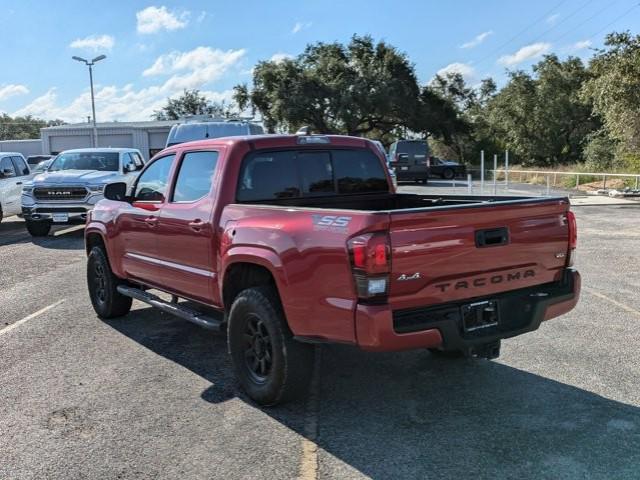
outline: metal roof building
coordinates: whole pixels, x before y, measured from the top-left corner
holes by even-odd
[[[98,147],[114,147],[137,148],[147,160],[164,148],[170,129],[178,121],[145,121],[141,122],[111,122],[97,123]],[[42,152],[46,154],[56,154],[65,150],[79,148],[89,148],[93,146],[92,138],[93,132],[93,127],[91,123],[81,123],[41,128]]]

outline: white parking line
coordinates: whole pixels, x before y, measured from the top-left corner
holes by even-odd
[[[78,226],[73,226],[56,231],[53,234],[53,236],[58,236],[62,235],[83,229],[84,229],[85,225],[76,225]]]
[[[320,380],[321,347],[315,347],[314,356],[314,362],[312,378],[309,390],[309,395],[307,403],[302,444],[302,452],[298,480],[316,480],[318,477],[318,446],[316,442],[318,434],[318,411]]]
[[[0,331],[0,336],[5,334],[18,327],[24,323],[50,310],[59,305],[65,301],[65,298],[58,301],[35,312],[29,315],[1,330]]]
[[[615,305],[624,310],[635,315],[640,317],[640,311],[637,310],[623,303],[617,301],[603,294],[598,292],[591,288],[587,287],[583,287],[585,291],[597,297],[607,301],[614,305]]]

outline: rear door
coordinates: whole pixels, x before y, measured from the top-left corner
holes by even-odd
[[[390,287],[390,301],[394,308],[411,308],[481,297],[501,292],[559,280],[565,267],[568,242],[568,228],[565,215],[568,209],[567,201],[559,199],[532,199],[531,202],[489,205],[475,207],[431,209],[427,211],[391,212],[390,237],[392,249],[392,271]]]
[[[214,198],[213,192],[214,178],[218,161],[219,151],[186,151],[178,163],[172,190],[161,210],[156,234],[157,242],[157,258],[162,267],[162,273],[158,280],[160,284],[170,286],[172,290],[187,297],[207,303],[211,303],[216,267],[213,251],[216,234],[213,224]]]

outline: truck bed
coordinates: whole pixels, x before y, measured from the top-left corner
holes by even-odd
[[[251,202],[251,205],[266,205],[273,206],[351,210],[367,212],[390,212],[402,210],[431,209],[439,209],[451,207],[464,207],[483,206],[525,203],[544,203],[548,202],[557,203],[562,197],[491,196],[441,195],[428,195],[397,193],[393,194],[386,193],[382,194],[363,194],[320,197],[286,198],[257,202]]]

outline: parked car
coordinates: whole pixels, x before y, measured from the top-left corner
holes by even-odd
[[[51,164],[53,160],[54,159],[50,159],[42,161],[33,167],[32,168],[32,173],[36,174],[44,172]]]
[[[430,172],[428,164],[428,160],[430,153],[429,145],[426,140],[399,140],[390,145],[389,156],[390,165],[395,171],[398,181],[411,181],[427,183]]]
[[[5,218],[20,214],[21,210],[20,195],[21,195],[22,185],[32,177],[31,171],[22,154],[15,152],[0,152],[0,222]]]
[[[389,174],[394,186],[397,187],[397,177],[395,172],[393,168],[389,165],[388,154],[384,146],[381,141],[375,140],[371,140],[372,142],[377,148],[383,157],[388,167]]]
[[[31,155],[27,157],[27,161],[28,165],[32,167],[37,165],[46,160],[52,159],[53,155]]]
[[[144,165],[143,157],[138,150],[126,148],[90,148],[64,151],[55,157],[46,170],[36,176],[22,187],[22,213],[26,221],[26,228],[32,236],[47,236],[53,223],[73,223],[84,222],[87,214],[103,196],[103,190],[108,183],[122,181],[131,184]]]
[[[190,141],[210,139],[231,136],[264,134],[262,126],[248,121],[240,120],[230,120],[220,121],[212,120],[210,121],[190,121],[172,126],[167,139],[166,145],[167,147]]]
[[[428,158],[429,172],[431,176],[437,176],[443,179],[451,180],[459,176],[464,176],[466,173],[466,168],[465,166],[454,161],[445,160],[432,156]]]
[[[104,199],[90,213],[85,231],[88,287],[93,309],[102,319],[127,315],[134,298],[202,326],[227,333],[228,348],[239,383],[257,403],[272,405],[302,394],[311,375],[314,344],[336,342],[376,351],[426,349],[492,358],[499,354],[500,340],[536,330],[542,322],[573,309],[580,292],[580,276],[572,266],[576,237],[576,222],[566,197],[507,197],[423,195],[395,193],[383,159],[374,144],[361,138],[341,136],[285,135],[228,138],[187,143],[166,149],[148,163],[131,188],[123,182],[106,186]],[[167,302],[148,290],[156,289],[174,296]],[[177,299],[189,299],[189,308]]]

